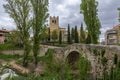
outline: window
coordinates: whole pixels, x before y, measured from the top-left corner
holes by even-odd
[[[56,20],[52,20],[52,23],[56,24]]]
[[[116,39],[118,37],[115,35],[109,35],[109,39]]]
[[[0,36],[3,36],[3,34],[0,34]]]
[[[52,23],[54,23],[54,20],[52,20]]]

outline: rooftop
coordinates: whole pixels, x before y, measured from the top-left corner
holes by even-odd
[[[0,32],[5,33],[9,33],[9,31],[5,29],[1,30],[0,31]]]

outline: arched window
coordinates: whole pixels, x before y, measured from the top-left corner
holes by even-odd
[[[54,23],[54,20],[52,20],[52,23]]]

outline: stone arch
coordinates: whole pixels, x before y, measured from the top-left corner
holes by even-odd
[[[74,51],[74,52],[78,52],[80,55],[80,50],[76,49],[67,49],[66,51],[65,49],[64,55],[64,59],[66,59],[69,54]]]
[[[68,64],[73,65],[78,61],[79,61],[79,57],[80,53],[77,51],[73,51],[71,52],[67,55],[66,59],[68,63]]]

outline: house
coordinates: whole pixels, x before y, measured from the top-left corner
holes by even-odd
[[[112,28],[114,29],[107,30],[105,34],[105,41],[106,45],[118,45],[120,41],[118,40],[120,40],[119,37],[120,39],[119,34],[119,29],[120,25],[117,25]]]
[[[0,30],[0,44],[4,44],[6,39],[7,39],[7,34],[10,33],[10,32],[5,29],[1,29],[3,30]]]

